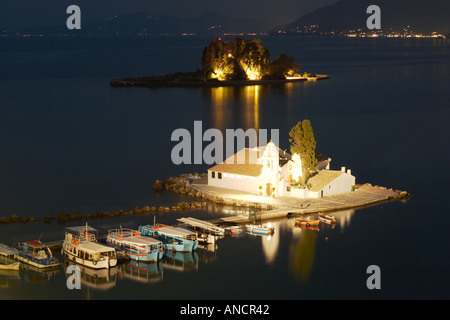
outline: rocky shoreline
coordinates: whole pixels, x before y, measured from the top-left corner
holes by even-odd
[[[217,204],[227,205],[231,206],[253,208],[257,210],[270,210],[274,208],[273,206],[265,203],[247,201],[232,199],[208,192],[199,190],[199,189],[192,185],[196,180],[207,179],[207,173],[194,173],[190,174],[182,174],[178,176],[173,176],[166,179],[164,181],[156,180],[152,188],[156,191],[161,191],[165,190],[180,194],[185,194],[194,197],[213,202]]]
[[[215,87],[238,86],[265,85],[289,83],[304,81],[313,81],[327,79],[331,78],[327,75],[318,75],[314,77],[302,77],[290,79],[268,80],[257,80],[227,81],[219,81],[191,80],[180,79],[170,80],[156,80],[152,77],[131,77],[119,79],[114,79],[110,81],[110,86],[113,87]]]
[[[121,216],[141,215],[153,212],[185,211],[188,210],[200,209],[206,207],[206,202],[194,201],[192,202],[180,202],[175,205],[169,206],[153,206],[147,205],[142,207],[138,207],[128,210],[118,210],[105,212],[101,211],[90,213],[77,212],[68,214],[69,213],[60,213],[55,216],[49,216],[42,218],[24,216],[20,216],[15,214],[5,217],[0,217],[0,224],[17,223],[32,223],[37,222],[50,223],[53,221],[63,224],[70,221],[75,221],[110,218]]]
[[[90,213],[77,212],[73,213],[60,213],[55,216],[49,216],[41,218],[13,214],[5,217],[0,217],[0,224],[19,223],[32,223],[37,222],[50,223],[53,221],[63,224],[70,221],[75,221],[97,219],[111,218],[121,216],[141,215],[153,212],[185,211],[205,208],[208,202],[204,201],[193,201],[191,202],[180,202],[175,205],[155,206],[148,205],[127,210],[101,211]],[[193,192],[185,192],[190,189],[186,184],[184,177],[189,175],[183,175],[183,178],[174,178],[166,180],[166,186],[160,182],[155,182],[154,189],[156,191],[162,191],[162,186],[167,190],[171,189],[176,192],[181,194],[185,193],[194,196]],[[174,179],[176,179],[176,183],[173,184]]]

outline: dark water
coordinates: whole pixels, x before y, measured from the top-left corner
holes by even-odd
[[[173,165],[169,154],[175,143],[169,139],[174,129],[185,128],[192,132],[194,120],[202,120],[203,129],[252,128],[280,129],[281,148],[289,148],[288,132],[300,120],[311,119],[319,151],[331,157],[333,170],[345,166],[352,169],[358,183],[369,183],[409,191],[413,197],[407,202],[392,202],[336,214],[340,222],[335,228],[321,227],[319,231],[298,230],[289,219],[275,220],[276,233],[271,239],[249,235],[220,241],[215,251],[199,250],[193,255],[167,259],[164,263],[139,269],[124,265],[106,274],[85,274],[81,290],[68,290],[63,268],[54,274],[23,270],[17,275],[1,275],[0,299],[213,299],[448,299],[449,274],[448,203],[449,126],[450,46],[445,40],[355,39],[304,39],[267,37],[262,40],[274,57],[279,53],[291,54],[307,71],[332,75],[330,80],[308,83],[236,88],[202,88],[120,89],[108,87],[111,78],[194,70],[199,67],[201,52],[210,39],[197,38],[125,39],[1,39],[0,47],[0,216],[19,215],[42,217],[63,213],[108,211],[146,205],[170,205],[191,198],[165,193],[156,195],[152,190],[153,181],[183,172],[205,172],[207,165]],[[65,225],[38,223],[0,225],[0,242],[9,244],[38,237],[49,241],[62,238]],[[152,215],[92,220],[90,224],[103,230],[119,226],[136,226],[154,221]],[[381,290],[369,290],[366,285],[369,265],[379,265],[381,272]],[[205,218],[229,214],[220,206],[209,204],[207,209],[188,212],[190,216]],[[159,222],[171,224],[184,213],[156,214]]]

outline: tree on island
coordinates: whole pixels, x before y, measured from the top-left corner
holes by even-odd
[[[220,38],[212,41],[208,46],[204,48],[202,56],[202,70],[203,74],[206,79],[230,80],[249,80],[272,79],[284,79],[286,75],[292,74],[301,67],[295,63],[293,58],[283,54],[279,56],[273,61],[269,61],[270,53],[262,44],[260,39],[256,39],[246,40],[239,38],[229,41],[225,41]]]
[[[296,153],[300,156],[302,167],[302,183],[305,184],[311,175],[315,170],[317,164],[316,151],[316,142],[310,120],[306,119],[298,122],[291,130],[289,134],[291,138],[290,140],[291,144],[291,148],[290,149],[292,154]]]
[[[268,71],[265,77],[267,79],[283,79],[287,76],[292,76],[300,70],[301,66],[296,64],[294,58],[286,55],[287,54],[281,54],[268,64]]]

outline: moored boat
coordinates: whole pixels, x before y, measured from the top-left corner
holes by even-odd
[[[274,233],[274,226],[273,228],[269,222],[267,225],[256,225],[250,224],[246,225],[246,228],[247,232],[255,234],[266,235],[270,235]]]
[[[218,237],[218,236],[213,235],[208,233],[203,233],[199,235],[198,236],[198,242],[200,242],[206,244],[214,244],[216,241]]]
[[[118,250],[122,250],[133,260],[144,262],[158,262],[163,256],[163,246],[162,242],[151,237],[142,236],[139,231],[126,228],[119,228],[117,229],[112,229],[108,231],[107,239],[107,243]]]
[[[319,227],[317,226],[307,226],[309,227],[302,225],[296,225],[300,228],[304,230],[308,230],[319,231]]]
[[[154,225],[147,225],[139,227],[139,232],[144,236],[148,236],[156,238],[161,241],[162,241],[166,250],[180,252],[191,252],[197,249],[198,245],[198,240],[197,233],[180,227],[176,227],[160,224],[156,224]]]
[[[62,251],[71,261],[95,269],[107,269],[117,265],[117,257],[115,249],[106,245],[100,244],[97,240],[98,234],[97,230],[86,225],[87,226],[71,227],[67,227],[65,233],[65,238],[62,245]]]
[[[51,268],[59,266],[60,264],[59,260],[53,256],[51,249],[40,241],[38,240],[31,240],[19,244],[19,248],[17,256],[16,256],[19,261],[41,269],[46,268]]]
[[[328,224],[335,224],[337,222],[335,217],[330,215],[324,214],[319,214],[319,218],[320,222],[322,222]]]
[[[234,225],[232,226],[228,226],[224,228],[225,230],[225,234],[228,235],[234,236],[238,235],[242,233],[243,227],[239,225]]]
[[[313,226],[318,226],[320,222],[319,220],[313,220],[308,218],[304,219],[300,218],[295,218],[294,220],[297,225],[308,227]]]
[[[20,264],[19,262],[14,259],[16,259],[18,254],[18,250],[14,248],[8,246],[4,244],[0,244],[0,270],[19,270]]]

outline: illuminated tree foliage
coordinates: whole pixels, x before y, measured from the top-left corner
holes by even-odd
[[[306,120],[300,121],[292,128],[289,134],[291,138],[290,140],[291,144],[291,148],[290,149],[292,154],[298,153],[300,157],[302,165],[302,175],[303,183],[305,183],[311,175],[315,171],[317,163],[316,152],[316,142],[310,120]]]
[[[282,78],[296,67],[294,59],[282,54],[272,62],[269,61],[270,53],[262,44],[260,39],[256,39],[246,40],[239,38],[229,41],[225,41],[219,38],[214,40],[204,49],[202,57],[202,70],[204,75],[207,79],[230,80],[259,80],[265,78],[273,78],[275,77]],[[271,75],[272,71],[276,71],[276,75]]]
[[[268,67],[268,71],[265,79],[282,79],[288,76],[292,76],[299,71],[301,66],[295,63],[294,58],[286,55],[287,54],[281,54],[276,57],[273,61],[269,63]]]

